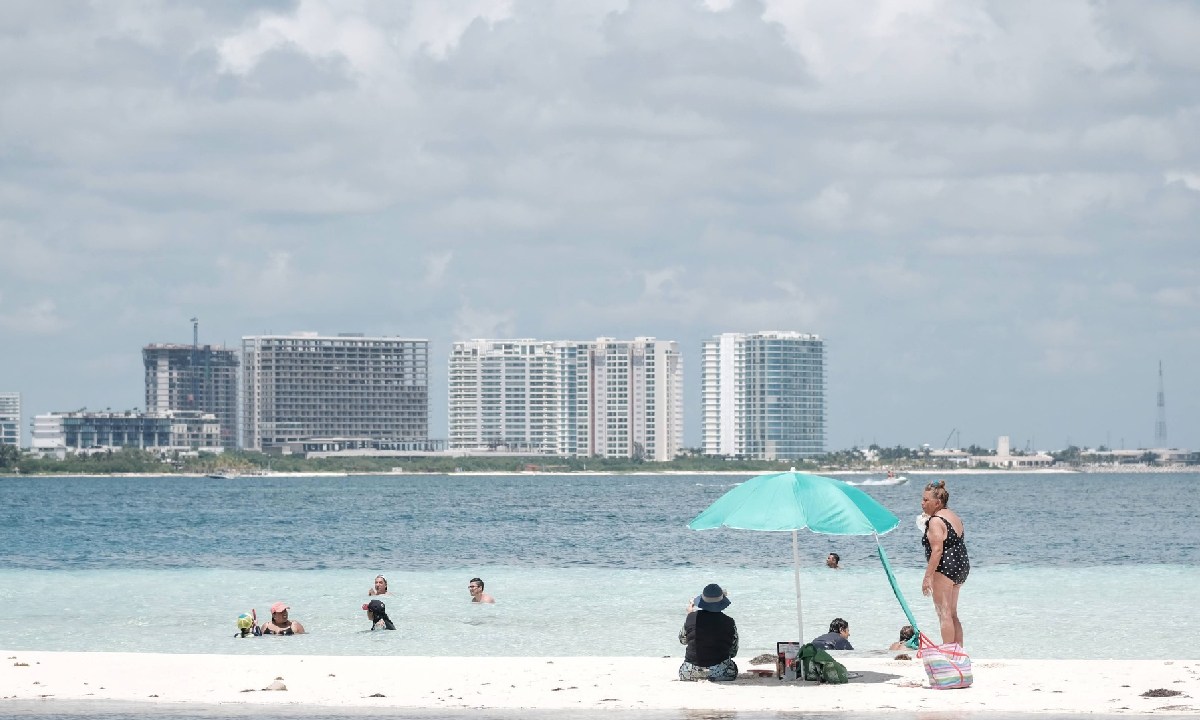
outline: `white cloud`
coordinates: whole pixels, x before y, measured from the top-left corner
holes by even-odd
[[[471,301],[463,299],[455,313],[453,330],[455,339],[515,338],[514,312],[493,306],[486,309],[475,307]]]
[[[652,298],[670,295],[678,288],[681,273],[681,269],[676,266],[655,271],[645,271],[641,273],[644,288],[643,292],[644,296]]]
[[[443,284],[447,271],[453,259],[454,255],[453,251],[448,251],[439,253],[427,255],[424,260],[425,268],[424,283],[429,286],[438,286]]]
[[[1200,288],[1190,286],[1188,287],[1165,287],[1158,290],[1153,294],[1154,301],[1164,306],[1185,309],[1200,309]]]
[[[7,311],[0,304],[0,328],[17,334],[50,336],[60,334],[69,327],[69,323],[59,313],[56,302],[50,299],[41,299],[28,304],[16,306]]]
[[[1165,181],[1168,183],[1179,183],[1193,191],[1200,192],[1200,173],[1194,172],[1185,172],[1173,171],[1165,174]]]
[[[0,374],[62,395],[59,407],[136,404],[140,392],[137,351],[146,341],[177,339],[195,314],[214,339],[297,328],[428,336],[436,349],[470,336],[576,337],[653,335],[694,344],[717,332],[776,328],[815,332],[830,339],[831,445],[871,430],[889,445],[953,415],[982,429],[992,423],[988,402],[966,404],[963,391],[1004,377],[1014,399],[1057,397],[1075,387],[1068,367],[1088,368],[1090,382],[1122,385],[1120,371],[1169,338],[1180,358],[1200,352],[1188,313],[1195,310],[1195,228],[1200,226],[1200,93],[1195,84],[1200,10],[1190,3],[885,0],[841,4],[805,0],[608,0],[601,2],[302,0],[296,3],[104,4],[69,13],[44,2],[4,13],[0,63],[22,71],[0,74],[0,129],[7,150],[0,166],[0,311],[6,332],[55,327],[59,335],[29,336],[30,371],[0,352]],[[115,381],[119,361],[98,375],[70,372],[66,331],[108,358],[131,352],[127,386]],[[1030,422],[1088,425],[1111,409],[1063,402]],[[905,426],[869,428],[881,401]],[[90,394],[133,394],[97,403]]]
[[[293,46],[310,55],[321,57],[339,56],[345,58],[360,73],[365,75],[378,72],[388,58],[388,41],[364,13],[361,3],[330,3],[323,0],[300,0],[294,14],[264,13],[251,28],[221,40],[217,47],[225,71],[241,74],[249,72],[267,52],[282,46]]]

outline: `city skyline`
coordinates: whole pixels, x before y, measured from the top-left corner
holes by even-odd
[[[805,0],[602,0],[592,3],[467,0],[461,3],[270,1],[229,4],[179,3],[161,6],[17,4],[5,12],[7,70],[0,72],[0,134],[8,150],[0,170],[0,391],[21,392],[23,445],[36,413],[139,406],[145,390],[140,348],[152,343],[189,344],[197,316],[201,343],[236,348],[242,337],[310,330],[430,339],[430,434],[446,436],[447,356],[457,339],[650,336],[678,340],[684,365],[684,446],[701,446],[701,343],[716,334],[780,329],[820,335],[827,355],[827,447],[989,445],[1006,434],[1015,448],[1152,447],[1159,433],[1158,364],[1162,361],[1166,443],[1200,448],[1200,322],[1200,255],[1193,238],[1200,221],[1199,7],[1193,3],[900,0],[834,5]]]

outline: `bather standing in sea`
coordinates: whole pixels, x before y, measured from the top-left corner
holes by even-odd
[[[928,516],[922,541],[927,559],[927,565],[922,583],[922,593],[927,596],[932,594],[934,605],[938,616],[943,643],[956,643],[963,646],[963,631],[957,609],[960,590],[969,573],[970,565],[967,552],[963,522],[957,514],[947,508],[949,493],[943,480],[937,480],[927,485],[923,493],[921,505],[923,513]]]

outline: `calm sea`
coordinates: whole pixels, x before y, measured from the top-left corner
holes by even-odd
[[[688,599],[710,581],[729,588],[746,658],[796,635],[790,534],[728,530],[692,532],[686,522],[746,476],[433,476],[394,475],[308,478],[0,478],[0,645],[3,649],[237,654],[572,655],[680,656],[676,635]],[[977,657],[1052,658],[1200,658],[1195,598],[1200,595],[1200,474],[979,474],[950,476],[951,506],[964,517],[973,568],[959,606],[969,650]],[[806,531],[800,535],[806,637],[821,634],[835,615],[849,619],[856,654],[883,655],[905,619],[880,567],[873,538],[817,536]],[[936,631],[932,605],[919,591],[924,561],[914,520],[924,479],[916,475],[907,485],[862,487],[901,518],[900,528],[881,538],[921,626]],[[261,618],[275,600],[286,600],[310,632],[304,637],[233,640],[236,615],[256,607]],[[388,576],[394,597],[384,599],[400,631],[370,633],[361,607],[376,572]],[[465,585],[480,575],[499,602],[493,606],[471,606]],[[822,561],[830,550],[841,554],[845,570],[828,571]]]

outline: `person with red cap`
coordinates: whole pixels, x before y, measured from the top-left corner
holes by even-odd
[[[300,622],[289,619],[288,614],[290,607],[285,603],[281,601],[274,603],[271,607],[271,619],[263,624],[260,629],[262,635],[292,635],[305,633],[305,629]]]

